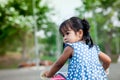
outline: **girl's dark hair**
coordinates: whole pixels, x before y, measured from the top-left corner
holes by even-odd
[[[93,45],[93,42],[91,37],[89,33],[90,26],[87,20],[78,18],[79,17],[71,17],[70,19],[66,20],[60,25],[59,31],[63,36],[63,33],[67,31],[68,29],[69,31],[69,27],[70,28],[75,31],[75,33],[81,29],[83,30],[83,40],[85,40],[85,42],[88,46],[89,44],[90,49]]]

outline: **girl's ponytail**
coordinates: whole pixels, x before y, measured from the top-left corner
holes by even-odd
[[[82,21],[81,19],[81,22],[83,26],[83,38],[85,41],[88,46],[89,44],[90,49],[93,45],[93,42],[91,37],[89,33],[90,26],[87,20],[83,19]]]

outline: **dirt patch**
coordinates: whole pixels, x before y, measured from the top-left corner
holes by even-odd
[[[28,60],[23,61],[22,58],[23,57],[19,54],[8,54],[4,56],[0,56],[0,69],[5,69],[18,68],[29,67],[36,66],[36,64],[37,63],[33,62],[30,63],[26,61]],[[49,60],[42,60],[44,61],[40,61],[39,64],[41,66],[49,66],[53,64],[53,62]]]
[[[9,68],[7,69],[12,68],[17,68],[17,66],[19,63],[21,59],[21,55],[17,54],[10,54],[12,55],[8,55],[0,56],[0,69],[6,69]]]

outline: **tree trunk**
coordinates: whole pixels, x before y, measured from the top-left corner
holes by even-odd
[[[26,41],[27,43],[26,39],[27,41],[25,33],[24,36],[22,36],[21,42],[22,46],[22,50],[21,51],[22,55],[22,59],[23,61],[27,60],[27,46]]]

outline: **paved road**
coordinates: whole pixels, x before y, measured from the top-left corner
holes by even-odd
[[[115,63],[117,64],[113,63],[115,64],[112,63],[110,67],[110,72],[108,76],[110,80],[120,80],[120,63]]]
[[[35,67],[33,68],[27,68],[21,69],[7,70],[0,70],[0,80],[40,80],[40,72],[44,70],[48,69],[48,67],[41,67],[37,68]],[[120,63],[115,64],[114,62],[114,64],[112,63],[110,67],[110,73],[108,77],[109,77],[109,80],[120,80]],[[64,66],[60,71],[64,72],[65,70],[66,72],[66,66]]]

